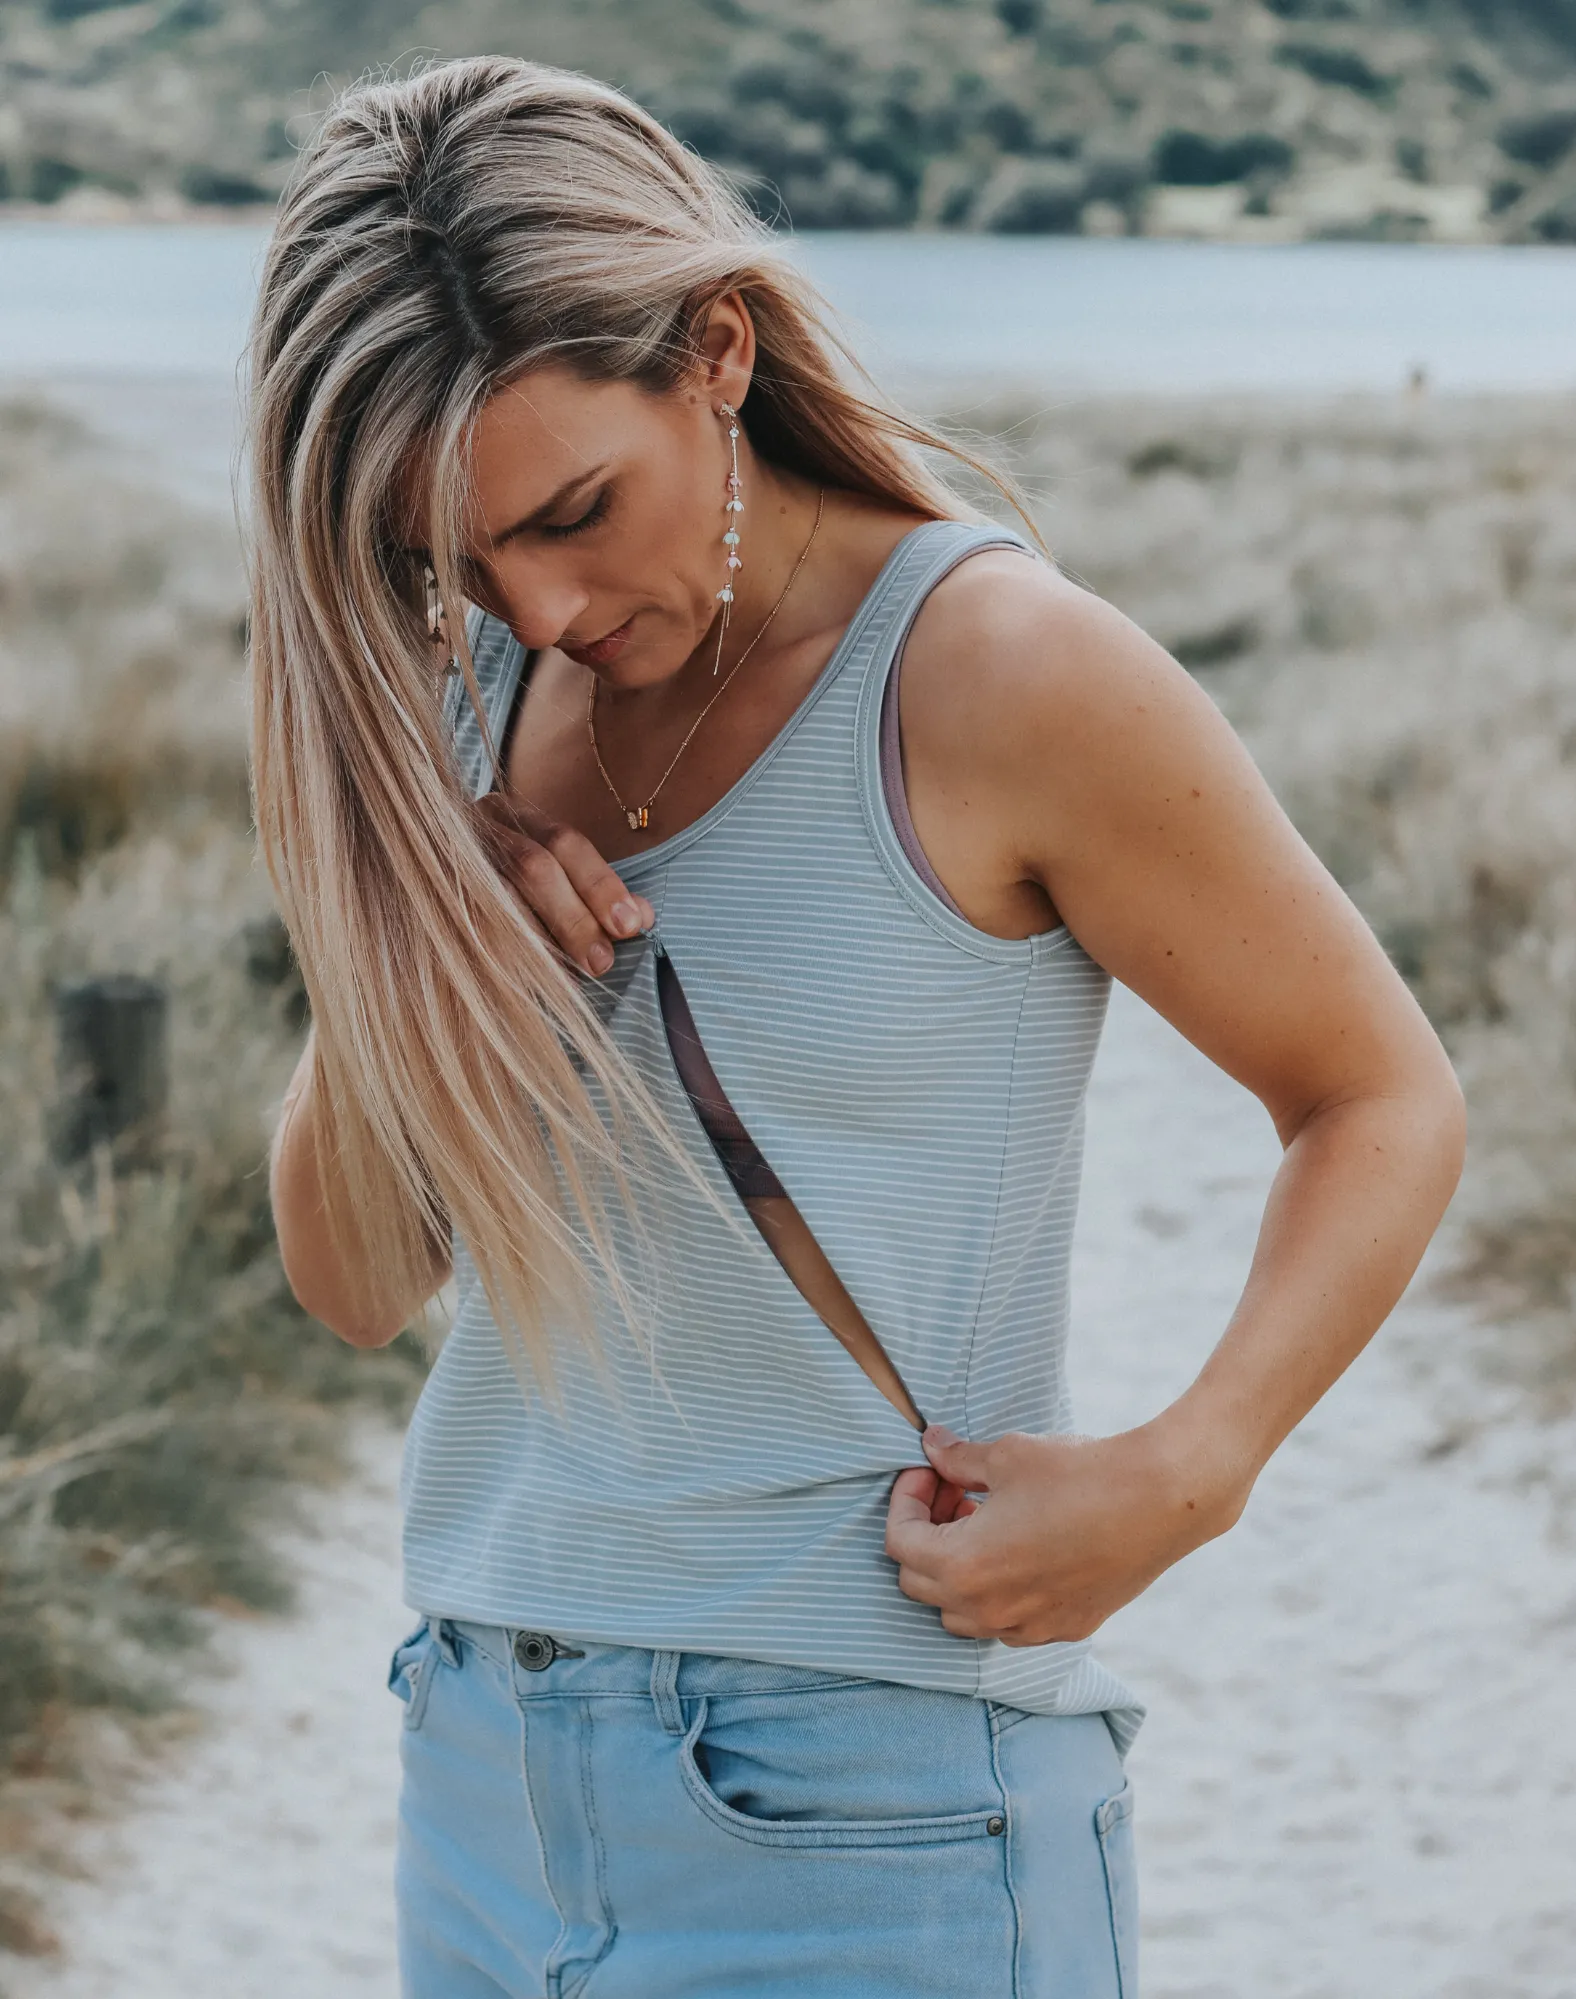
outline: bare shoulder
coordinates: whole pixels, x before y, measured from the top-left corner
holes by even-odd
[[[961,709],[1012,714],[1015,726],[1032,725],[1040,714],[1065,716],[1066,705],[1117,699],[1136,682],[1157,675],[1191,685],[1189,678],[1151,637],[1111,604],[1066,577],[1051,562],[1011,549],[986,549],[965,559],[927,595],[905,650],[905,682],[911,669],[927,704],[948,688]]]
[[[1027,784],[1043,800],[1049,779],[1060,796],[1088,805],[1091,786],[1119,788],[1134,775],[1134,762],[1164,760],[1231,736],[1214,705],[1161,646],[1115,607],[1062,575],[1052,563],[1007,548],[969,556],[931,591],[918,616],[904,653],[902,706],[905,758],[919,765],[944,759],[956,783],[977,779],[979,799],[993,798],[1007,808]]]

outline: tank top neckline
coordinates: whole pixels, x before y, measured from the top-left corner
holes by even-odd
[[[825,692],[839,677],[865,628],[881,611],[889,581],[914,541],[939,527],[965,527],[972,524],[947,516],[916,524],[896,541],[855,609],[822,668],[781,727],[751,763],[713,804],[682,828],[649,848],[622,857],[613,863],[621,878],[630,881],[662,865],[707,832],[734,808],[782,752]],[[514,679],[502,705],[506,720],[499,760],[504,762],[529,668],[529,655],[521,652]]]

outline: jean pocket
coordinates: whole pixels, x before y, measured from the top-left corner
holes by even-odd
[[[394,1649],[386,1678],[388,1687],[404,1704],[404,1725],[408,1730],[420,1727],[425,1714],[435,1670],[442,1660],[429,1623],[424,1619],[422,1624]]]
[[[1120,1790],[1097,1807],[1094,1823],[1103,1859],[1120,1999],[1138,1999],[1138,1956],[1139,1940],[1137,1875],[1133,1828],[1133,1794],[1130,1780],[1124,1782]]]
[[[848,1776],[861,1764],[857,1745],[852,1743],[840,1777],[831,1775],[814,1751],[836,1750],[839,1729],[827,1730],[808,1756],[795,1753],[793,1709],[780,1702],[763,1714],[756,1703],[720,1702],[716,1710],[726,1717],[709,1740],[713,1706],[702,1697],[678,1750],[682,1780],[693,1802],[711,1822],[735,1837],[757,1845],[782,1848],[890,1848],[946,1845],[1001,1837],[1006,1831],[1005,1807],[1000,1801],[965,1810],[893,1812],[897,1799],[874,1788],[855,1810]],[[906,1771],[910,1796],[926,1761],[907,1762],[894,1750],[892,1767]],[[981,1759],[975,1796],[994,1787],[988,1750]],[[925,1784],[924,1804],[938,1802],[936,1790]]]

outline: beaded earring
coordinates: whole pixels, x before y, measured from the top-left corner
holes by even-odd
[[[426,620],[428,640],[435,650],[440,648],[446,653],[445,676],[453,676],[462,670],[449,636],[445,608],[440,594],[436,573],[429,564],[422,567],[426,602]]]
[[[740,568],[738,520],[744,509],[741,497],[737,440],[740,435],[736,411],[733,406],[723,402],[720,413],[727,419],[732,468],[727,481],[729,497],[725,505],[726,530],[722,540],[727,551],[725,583],[715,596],[723,607],[713,671],[715,677],[720,667],[724,638],[729,625],[734,597],[734,575]]]

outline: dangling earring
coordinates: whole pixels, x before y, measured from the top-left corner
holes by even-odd
[[[725,506],[726,531],[722,539],[727,552],[725,583],[715,595],[723,607],[713,672],[715,678],[719,670],[724,638],[729,625],[734,597],[734,573],[740,569],[738,519],[743,512],[737,443],[739,432],[736,409],[724,402],[720,411],[728,419],[731,466],[728,482],[729,497]]]
[[[460,671],[460,664],[448,637],[445,609],[439,590],[436,573],[430,565],[425,565],[423,569],[426,598],[427,637],[433,646],[446,648],[448,655],[444,669],[445,675],[452,675]]]

